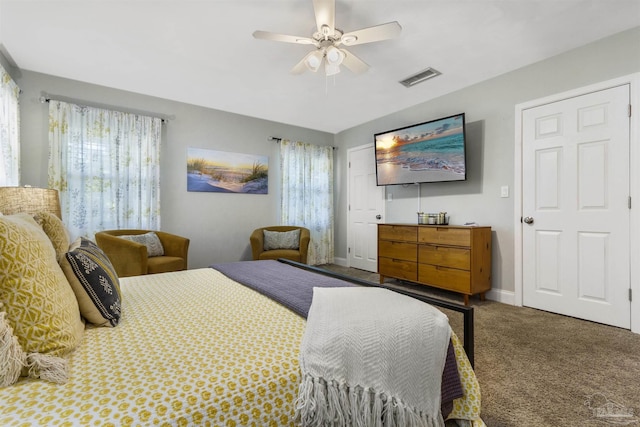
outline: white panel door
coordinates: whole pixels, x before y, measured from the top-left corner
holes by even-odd
[[[375,158],[373,145],[351,150],[348,155],[349,167],[349,251],[349,266],[377,273],[377,224],[382,222],[384,206],[384,188],[376,186]]]
[[[629,232],[630,228],[629,183],[630,123],[628,113],[630,90],[628,84],[529,109],[523,111],[523,292],[523,305],[624,328],[630,328],[630,279]]]

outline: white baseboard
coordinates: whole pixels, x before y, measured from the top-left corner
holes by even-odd
[[[507,291],[499,289],[492,289],[486,293],[486,298],[490,300],[499,302],[511,305],[515,305],[515,292],[511,291]]]
[[[334,264],[345,267],[349,266],[346,258],[342,258],[334,257]]]

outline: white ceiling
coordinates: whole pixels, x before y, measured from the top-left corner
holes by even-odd
[[[0,0],[0,41],[13,62],[23,69],[328,132],[335,133],[535,62],[618,32],[640,25],[640,0],[336,0],[336,27],[346,32],[396,20],[404,28],[397,39],[350,47],[349,50],[371,66],[364,75],[355,75],[345,69],[334,78],[309,72],[293,76],[288,72],[312,47],[253,39],[252,32],[259,30],[309,37],[315,30],[312,0]],[[397,82],[429,66],[441,72],[441,76],[408,89]]]

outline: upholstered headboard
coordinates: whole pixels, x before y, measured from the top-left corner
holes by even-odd
[[[58,192],[57,190],[31,187],[0,187],[0,213],[7,215],[23,212],[30,213],[34,213],[44,211],[51,213],[61,219],[61,211]]]

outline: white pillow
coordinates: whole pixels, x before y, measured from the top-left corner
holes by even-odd
[[[149,257],[162,256],[164,255],[164,249],[161,242],[159,238],[155,232],[148,232],[148,233],[136,235],[123,235],[119,236],[120,238],[142,244],[147,247],[147,254]]]
[[[299,249],[300,231],[301,230],[297,229],[291,231],[283,232],[263,230],[264,236],[264,250],[285,249],[292,249],[296,250]]]

